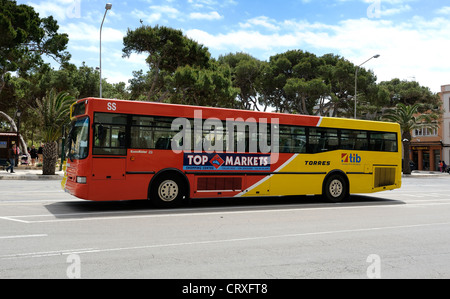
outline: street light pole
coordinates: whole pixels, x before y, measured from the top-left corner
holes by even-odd
[[[378,54],[371,57],[367,60],[358,66],[356,67],[355,76],[355,87],[354,104],[354,119],[357,119],[357,78],[358,72],[360,67],[372,59],[375,58],[375,59],[380,57],[380,55]]]
[[[16,148],[16,152],[17,154],[20,150],[20,123],[21,111],[19,110],[18,109],[16,113],[17,119],[17,129]],[[15,162],[17,167],[19,165],[20,157],[19,157],[17,162]]]
[[[108,3],[107,3],[105,7],[105,13],[101,24],[100,31],[100,68],[99,66],[100,74],[100,98],[102,98],[102,29],[105,18],[108,11],[109,10],[112,8],[112,4]]]

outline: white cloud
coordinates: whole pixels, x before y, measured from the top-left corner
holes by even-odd
[[[152,24],[162,21],[167,22],[167,19],[181,19],[182,15],[179,10],[169,5],[161,6],[154,5],[149,7],[150,11],[146,10],[142,10],[134,9],[131,13],[131,15],[142,21],[147,23]]]
[[[90,25],[86,23],[82,22],[72,23],[60,27],[60,32],[65,32],[69,34],[69,41],[80,41],[93,43],[94,42],[99,43],[99,38],[100,32],[98,26]],[[102,30],[102,42],[114,42],[123,41],[124,34],[120,31],[106,26],[104,26]]]
[[[213,12],[207,13],[201,13],[195,12],[197,13],[192,13],[189,15],[190,19],[201,20],[218,20],[223,19],[223,15],[222,17],[218,12],[214,11]]]
[[[219,1],[213,0],[188,0],[187,2],[194,8],[206,8],[213,9],[216,7],[224,7],[232,5],[236,5],[238,3],[234,0],[223,0]]]
[[[437,10],[436,13],[438,14],[449,15],[450,13],[450,6],[447,6],[443,7]]]
[[[145,11],[137,10],[133,10],[131,14],[136,17],[136,18],[151,24],[158,22],[162,18],[162,14],[158,12],[153,13],[149,14],[144,12]]]
[[[76,44],[71,46],[71,49],[78,51],[88,52],[93,53],[99,53],[99,46],[88,46],[80,44]]]
[[[406,12],[412,10],[411,6],[407,5],[402,5],[400,6],[395,8],[385,9],[381,8],[380,13],[381,17],[386,16],[391,16]]]
[[[261,16],[259,17],[253,18],[244,23],[240,23],[240,27],[246,29],[244,28],[262,27],[269,30],[273,31],[277,31],[281,28],[276,24],[276,21],[265,16]]]
[[[132,64],[142,69],[148,69],[147,62],[146,64],[146,59],[148,56],[148,54],[142,54],[132,53],[129,58],[124,58],[126,63]],[[118,58],[119,60],[119,57]]]
[[[180,13],[176,8],[169,6],[150,6],[150,9],[154,12],[151,14],[159,14],[164,15],[170,18],[174,19],[179,17]]]
[[[38,4],[32,2],[28,2],[27,5],[32,6],[35,10],[35,11],[39,13],[41,17],[45,17],[52,16],[59,21],[63,21],[65,20],[70,9],[73,4],[73,0],[64,0],[62,1],[44,1]]]

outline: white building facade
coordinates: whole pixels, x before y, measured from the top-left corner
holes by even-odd
[[[443,158],[447,165],[450,165],[450,84],[441,86],[441,91],[440,95],[443,105],[443,109],[444,109],[443,113],[442,126],[442,132],[443,154]]]

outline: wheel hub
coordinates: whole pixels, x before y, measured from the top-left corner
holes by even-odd
[[[335,197],[336,198],[340,196],[342,194],[343,190],[343,186],[341,181],[336,179],[337,180],[333,180],[330,184],[329,189],[331,196]]]
[[[166,180],[160,184],[158,191],[159,197],[164,201],[168,202],[172,201],[177,197],[179,190],[179,188],[175,181],[171,180]]]

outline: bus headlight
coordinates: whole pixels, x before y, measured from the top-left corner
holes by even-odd
[[[85,184],[87,183],[87,179],[88,178],[84,177],[77,176],[76,181],[77,183],[81,184]]]

